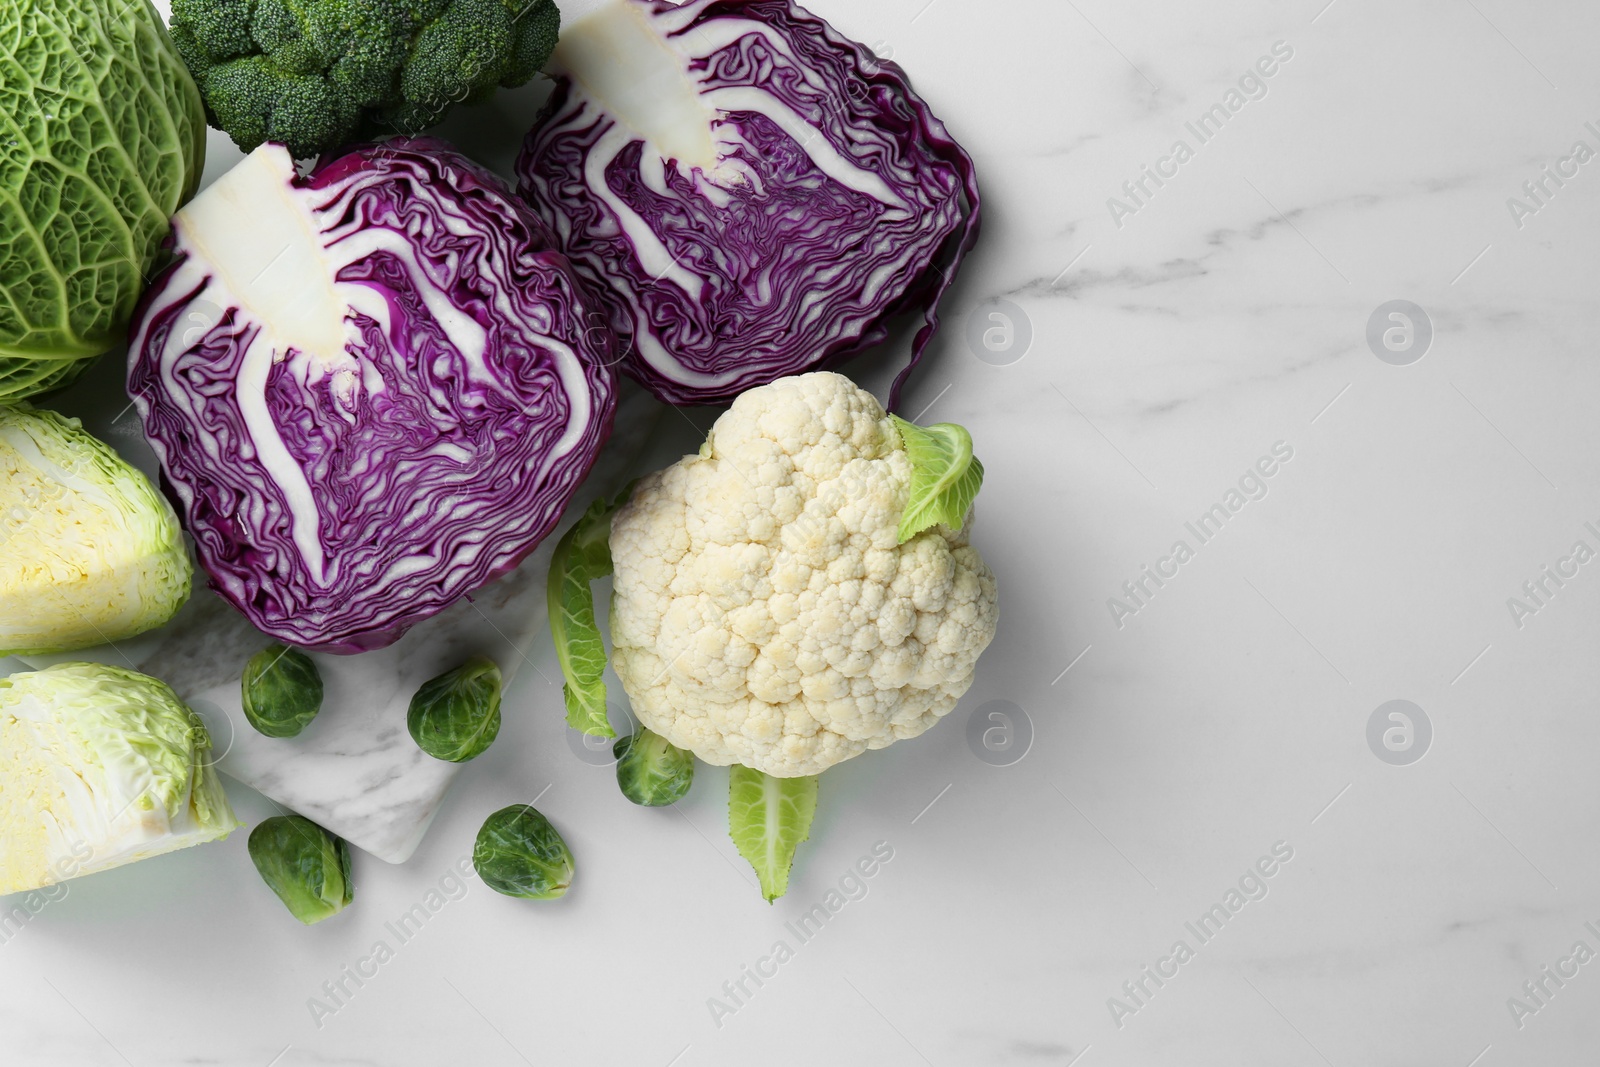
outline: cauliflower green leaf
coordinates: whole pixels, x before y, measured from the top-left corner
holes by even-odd
[[[613,573],[609,542],[612,515],[631,490],[631,485],[617,501],[596,500],[562,538],[553,553],[547,577],[547,604],[549,625],[565,681],[563,689],[568,724],[588,735],[607,737],[616,736],[607,718],[605,681],[606,654],[595,613],[591,582]]]
[[[922,428],[898,416],[890,415],[913,466],[908,503],[898,529],[898,541],[903,544],[922,531],[936,525],[943,525],[953,531],[960,530],[981,487],[984,473],[983,466],[974,456],[970,433],[959,425],[947,423]]]
[[[730,835],[740,853],[756,870],[764,897],[770,903],[787,893],[789,876],[797,846],[808,838],[817,805],[819,776],[778,778],[737,764],[730,767],[729,817]]]

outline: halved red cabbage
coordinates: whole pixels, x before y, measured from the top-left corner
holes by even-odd
[[[436,140],[410,139],[356,147],[299,178],[284,148],[265,144],[177,214],[173,242],[177,261],[157,279],[138,310],[130,343],[129,390],[214,588],[266,633],[290,645],[330,652],[354,652],[388,645],[413,625],[514,567],[550,532],[610,431],[616,400],[614,338],[543,227],[497,178]]]
[[[519,191],[546,221],[581,274],[594,283],[624,348],[623,368],[667,402],[715,402],[883,341],[890,316],[915,308],[927,318],[891,394],[890,406],[938,327],[937,305],[978,231],[980,204],[972,161],[909,86],[905,74],[788,0],[697,0],[677,7],[663,0],[616,0],[566,31],[555,55],[556,88],[518,160]]]

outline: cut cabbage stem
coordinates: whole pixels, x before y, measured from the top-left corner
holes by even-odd
[[[717,113],[708,106],[687,69],[688,56],[674,50],[674,46],[647,22],[647,17],[637,5],[612,2],[573,24],[562,36],[553,57],[552,73],[564,73],[579,81],[632,131],[650,142],[663,156],[686,168],[698,167],[709,174],[716,166],[718,156],[710,133]]]

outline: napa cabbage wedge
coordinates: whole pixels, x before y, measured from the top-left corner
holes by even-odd
[[[202,722],[164,682],[129,670],[94,663],[69,663],[0,678],[0,859],[0,894],[26,891],[223,838],[239,826],[214,767],[211,740]]]
[[[192,569],[176,514],[150,481],[72,419],[25,405],[0,405],[0,656],[58,653],[119,641],[165,623],[182,605],[190,593]]]
[[[119,343],[169,230],[169,218],[196,189],[204,161],[206,124],[200,94],[148,0],[9,0],[0,6],[0,400],[31,396],[68,384],[97,357]]]

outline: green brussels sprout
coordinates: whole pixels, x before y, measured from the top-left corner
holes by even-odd
[[[574,875],[574,859],[564,840],[547,819],[530,805],[513,805],[495,812],[485,822],[476,839],[473,854],[473,864],[482,881],[492,889],[505,895],[530,899],[553,899],[565,895]]]
[[[320,712],[324,691],[320,674],[314,662],[303,652],[273,643],[249,659],[242,680],[242,706],[247,719],[259,733],[272,738],[296,737]]]
[[[420,749],[434,758],[458,763],[470,760],[486,751],[496,739],[501,721],[501,673],[495,662],[478,655],[456,669],[425,682],[411,699],[407,719],[410,734]]]
[[[677,748],[657,734],[641,728],[638,733],[619,739],[613,746],[618,784],[623,794],[633,803],[643,806],[667,806],[675,803],[688,793],[692,783],[695,766],[694,756],[690,752]]]
[[[307,925],[319,922],[336,914],[351,903],[353,896],[350,853],[345,841],[299,815],[271,817],[257,826],[248,837],[248,850],[252,860],[263,879],[298,920]]]

